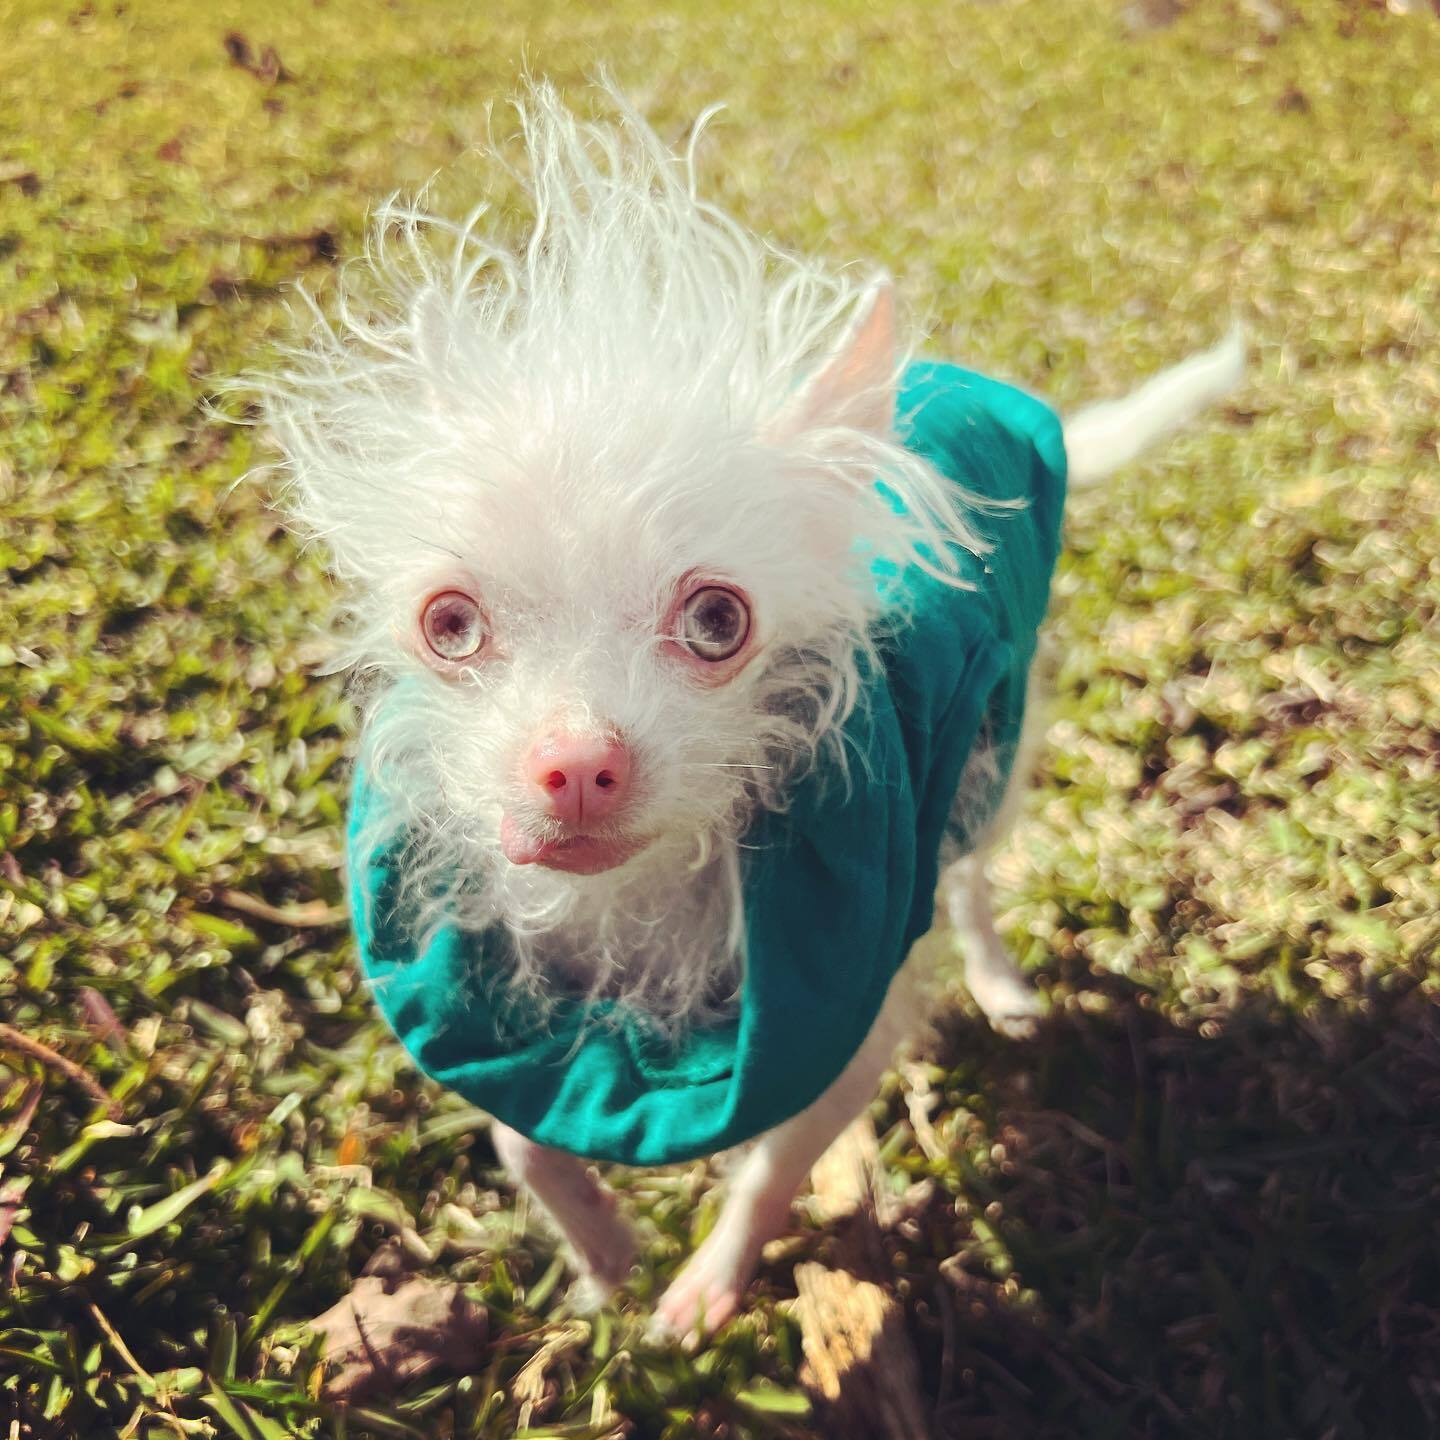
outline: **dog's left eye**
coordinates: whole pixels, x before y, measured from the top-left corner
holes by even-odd
[[[473,598],[459,591],[447,591],[435,596],[427,602],[422,613],[421,626],[426,643],[436,656],[447,661],[456,662],[471,658],[480,650],[486,639],[486,626],[482,610]]]
[[[750,631],[750,612],[744,601],[734,591],[718,586],[706,586],[694,592],[685,602],[680,613],[679,640],[696,658],[709,662],[718,662],[732,658],[744,647]]]

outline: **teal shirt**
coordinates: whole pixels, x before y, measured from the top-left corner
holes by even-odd
[[[530,1024],[503,1004],[488,955],[499,937],[443,925],[421,949],[395,904],[395,851],[363,854],[358,841],[377,793],[357,777],[349,830],[350,889],[360,960],[386,1018],[420,1070],[537,1142],[587,1157],[644,1166],[716,1152],[754,1137],[807,1107],[836,1079],[865,1037],[910,946],[930,926],[939,858],[959,777],[982,729],[1003,757],[1013,753],[1023,716],[1027,675],[1059,545],[1066,467],[1060,423],[1046,406],[1018,390],[952,366],[921,362],[906,370],[896,420],[905,442],[972,494],[1025,506],[972,517],[996,548],[983,558],[957,551],[957,561],[974,590],[959,590],[912,570],[903,575],[912,621],[881,645],[882,662],[847,724],[847,739],[864,760],[847,787],[821,766],[799,782],[790,808],[758,817],[744,838],[742,880],[747,960],[738,1008],[721,1022],[692,1028],[673,1046],[604,1002],[562,1001]]]

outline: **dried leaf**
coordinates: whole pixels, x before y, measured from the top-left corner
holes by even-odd
[[[464,1371],[476,1368],[489,1329],[486,1309],[466,1296],[462,1285],[414,1277],[389,1290],[390,1279],[379,1274],[360,1277],[349,1295],[311,1322],[311,1328],[323,1337],[322,1357],[333,1369],[324,1385],[324,1394],[331,1399],[352,1400],[379,1393],[391,1393],[404,1384],[437,1369]]]

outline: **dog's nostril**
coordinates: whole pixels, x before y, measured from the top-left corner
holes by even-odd
[[[564,789],[567,783],[567,778],[564,772],[557,769],[550,772],[545,778],[545,785],[552,790],[559,790]]]
[[[595,778],[595,783],[598,788],[603,789],[608,789],[612,787],[617,783],[616,778],[610,771],[606,770],[599,773]]]

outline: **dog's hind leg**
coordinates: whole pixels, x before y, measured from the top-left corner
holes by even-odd
[[[577,1261],[584,1300],[598,1304],[627,1278],[635,1257],[635,1242],[629,1227],[617,1213],[615,1196],[585,1162],[574,1156],[539,1145],[496,1121],[491,1136],[500,1159],[517,1183],[522,1183],[560,1232]]]
[[[814,1163],[876,1093],[881,1077],[913,1025],[915,1000],[909,977],[903,972],[894,983],[866,1040],[836,1081],[805,1110],[758,1138],[730,1182],[717,1223],[658,1302],[651,1333],[658,1339],[676,1339],[709,1333],[736,1314],[765,1244],[783,1232],[788,1222],[791,1203]]]
[[[960,945],[966,987],[994,1030],[1016,1039],[1033,1035],[1042,1008],[1039,997],[1015,964],[994,926],[992,896],[984,865],[989,848],[1014,824],[1043,738],[1047,660],[1037,658],[1030,675],[1030,700],[1013,760],[997,799],[993,761],[978,749],[964,774],[952,808],[952,832],[941,858],[946,862],[939,883],[939,898]]]
[[[1043,1007],[1035,990],[1024,977],[995,929],[991,894],[981,854],[975,853],[953,863],[942,876],[941,893],[962,952],[965,986],[993,1029],[1014,1039],[1032,1036]]]

